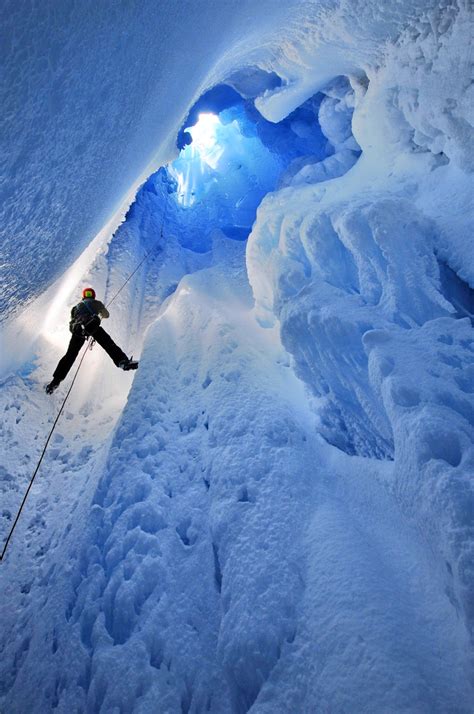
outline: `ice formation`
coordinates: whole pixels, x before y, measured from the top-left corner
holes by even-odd
[[[2,227],[5,232],[1,392],[1,535],[4,540],[68,385],[50,398],[42,390],[68,341],[67,312],[86,282],[112,307],[107,329],[126,351],[141,359],[137,375],[118,372],[97,346],[87,355],[5,558],[0,565],[0,710],[7,712],[117,712],[143,714],[301,714],[305,712],[470,714],[474,700],[473,659],[474,603],[474,263],[472,235],[473,99],[468,67],[472,12],[467,3],[329,1],[212,3],[204,0],[191,3],[9,4],[5,8],[7,176]]]

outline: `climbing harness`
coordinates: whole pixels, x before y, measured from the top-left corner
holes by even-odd
[[[6,551],[27,499],[44,457],[52,435],[63,411],[87,352],[93,349],[95,341],[91,335],[91,340],[86,345],[71,383],[57,415],[54,421],[35,469],[23,498],[0,555],[0,562],[4,559]],[[108,308],[145,261],[156,249],[156,247],[149,250],[133,271],[128,277],[106,306]],[[160,238],[163,239],[164,224],[167,210],[168,200],[168,195],[167,193],[161,224]],[[84,324],[84,329],[95,319],[96,315]]]

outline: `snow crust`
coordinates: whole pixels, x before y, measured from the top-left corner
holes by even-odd
[[[90,391],[78,415],[74,402],[55,440],[42,480],[35,488],[36,506],[22,524],[26,548],[17,540],[11,552],[23,552],[23,560],[11,570],[15,582],[3,591],[2,614],[9,642],[2,659],[3,702],[7,710],[46,711],[157,711],[311,711],[323,706],[338,711],[465,711],[470,694],[464,670],[466,635],[445,589],[449,577],[385,484],[393,478],[393,464],[344,454],[314,437],[313,418],[301,383],[296,379],[275,329],[261,328],[256,321],[244,264],[245,245],[215,234],[211,264],[183,278],[147,332],[139,370],[116,428],[107,422],[115,412],[104,400],[108,384],[100,384],[100,395]],[[18,377],[7,387],[14,418],[31,422],[17,396],[22,384]],[[171,269],[188,251],[177,247],[155,277],[164,285]],[[31,626],[40,606],[41,622]],[[134,220],[124,229],[135,235]],[[142,275],[134,287],[144,286]]]
[[[93,284],[104,303],[114,299],[106,329],[125,350],[141,360],[137,375],[118,372],[98,347],[89,352],[1,569],[0,706],[5,712],[264,713],[296,712],[470,714],[474,697],[473,664],[474,584],[474,382],[472,201],[472,106],[467,64],[472,15],[465,4],[325,2],[230,4],[226,3],[118,4],[7,7],[10,79],[19,65],[31,80],[28,91],[20,81],[9,95],[5,124],[13,127],[20,98],[24,99],[8,161],[6,282],[5,307],[16,299],[32,303],[5,326],[1,372],[1,533],[7,533],[68,384],[49,398],[42,390],[66,344],[68,312],[84,283]],[[206,165],[191,144],[166,170],[149,173],[174,155],[173,142],[199,110],[202,91],[225,79],[243,99],[220,110],[221,133]],[[148,177],[117,230],[141,176]]]

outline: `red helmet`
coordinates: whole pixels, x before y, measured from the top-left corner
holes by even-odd
[[[89,287],[90,288],[85,288],[82,293],[82,295],[83,299],[88,298],[90,298],[95,299],[96,295],[95,291],[94,289]]]

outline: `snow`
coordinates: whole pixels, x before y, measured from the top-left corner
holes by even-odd
[[[186,705],[197,711],[245,711],[254,703],[260,711],[311,710],[322,704],[344,712],[352,702],[362,711],[370,700],[377,711],[408,709],[465,711],[457,702],[470,696],[463,676],[462,627],[444,591],[446,576],[380,478],[392,479],[393,465],[342,455],[315,438],[302,384],[296,380],[274,330],[261,328],[255,320],[243,262],[245,245],[215,235],[214,265],[184,278],[147,332],[139,372],[112,437],[104,440],[102,419],[112,410],[95,408],[84,427],[95,430],[94,437],[84,432],[71,439],[78,421],[73,412],[61,429],[35,496],[45,516],[41,522],[33,509],[22,524],[35,550],[32,560],[36,579],[19,568],[14,579],[23,587],[22,608],[26,615],[41,601],[44,625],[31,631],[23,621],[6,617],[17,596],[16,588],[7,589],[3,603],[5,618],[15,628],[9,637],[20,642],[24,652],[13,668],[14,676],[5,698],[5,708],[31,711],[70,710],[71,703],[87,711],[122,709],[133,711],[176,711]],[[81,492],[68,497],[57,483],[58,476],[82,481]],[[102,453],[89,454],[87,466],[79,446],[84,443],[103,444]],[[42,541],[46,521],[58,526]],[[12,552],[21,547],[19,533]]]
[[[472,14],[465,4],[307,1],[291,3],[202,3],[143,4],[137,9],[114,3],[38,7],[24,3],[6,9],[9,90],[4,121],[10,127],[7,199],[4,308],[22,307],[4,323],[0,371],[1,533],[5,539],[72,376],[49,398],[42,389],[67,344],[69,310],[85,284],[93,285],[112,313],[103,328],[140,363],[137,373],[118,372],[98,346],[88,352],[0,569],[0,709],[5,712],[256,713],[315,712],[469,714],[473,702],[474,525],[474,290],[472,225],[472,106],[467,63]],[[232,88],[209,89],[225,79]]]

